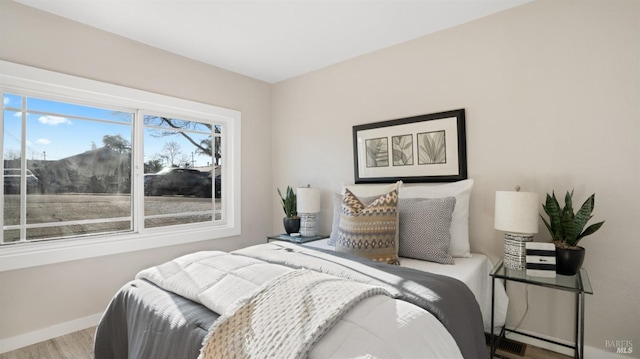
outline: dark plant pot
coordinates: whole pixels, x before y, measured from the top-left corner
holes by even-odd
[[[300,217],[290,218],[285,217],[283,220],[284,227],[286,232],[289,234],[294,233],[298,233],[300,229]]]
[[[585,250],[583,247],[571,248],[564,248],[556,247],[556,273],[563,275],[574,275],[578,273],[581,267],[585,257]]]

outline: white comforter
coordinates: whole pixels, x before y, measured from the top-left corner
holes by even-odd
[[[336,325],[319,341],[309,354],[309,358],[463,358],[454,340],[442,324],[430,313],[412,304],[386,296],[375,296],[364,300],[340,319]],[[137,277],[146,279],[165,289],[181,295],[201,304],[222,315],[235,307],[235,303],[251,295],[266,283],[291,269],[283,266],[263,262],[259,260],[220,252],[198,252],[181,257],[165,264],[147,269],[139,273]],[[394,287],[384,288],[392,294],[397,291]]]
[[[376,296],[363,301],[340,320],[323,338],[314,348],[310,354],[309,358],[440,358],[463,358],[454,340],[441,323],[430,313],[412,304],[385,296]]]
[[[467,258],[454,258],[455,264],[449,265],[409,258],[400,258],[400,266],[416,269],[421,271],[443,275],[457,279],[465,283],[473,293],[480,306],[483,318],[485,332],[491,332],[491,316],[492,294],[491,278],[489,274],[492,269],[493,265],[486,255],[475,253],[471,253],[471,257]],[[494,308],[494,332],[498,333],[505,323],[509,299],[502,281],[497,280],[495,284]],[[303,245],[308,247],[334,251],[335,247],[328,244],[328,239],[323,239],[318,241],[308,242]]]

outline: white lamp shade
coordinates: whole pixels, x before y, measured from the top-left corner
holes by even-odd
[[[297,213],[316,213],[320,212],[321,203],[320,194],[321,194],[319,188],[302,187],[297,189]]]
[[[494,225],[495,229],[501,230],[506,232],[531,234],[538,232],[538,209],[539,201],[537,193],[527,192],[503,191],[497,191],[495,199],[495,214]]]

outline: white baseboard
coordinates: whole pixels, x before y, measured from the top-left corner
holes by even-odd
[[[562,346],[515,333],[507,333],[508,338],[528,344],[572,357],[574,356],[574,350]],[[602,349],[585,345],[583,357],[589,358],[608,359],[627,359],[630,357],[615,353],[611,351],[606,351]],[[561,340],[537,333],[519,329],[518,331],[528,334],[534,335],[543,338],[563,343],[569,345],[573,345],[573,342]]]
[[[89,316],[58,324],[42,329],[16,336],[4,339],[0,339],[0,354],[8,352],[34,344],[51,339],[78,331],[95,326],[97,325],[103,313],[99,313]]]

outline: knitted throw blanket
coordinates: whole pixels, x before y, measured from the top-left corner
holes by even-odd
[[[361,283],[313,271],[302,269],[286,273],[266,284],[256,293],[245,299],[239,301],[236,306],[219,318],[210,329],[202,347],[199,359],[228,358],[304,358],[312,347],[337,321],[342,315],[364,299],[376,295],[391,295],[383,288]]]

